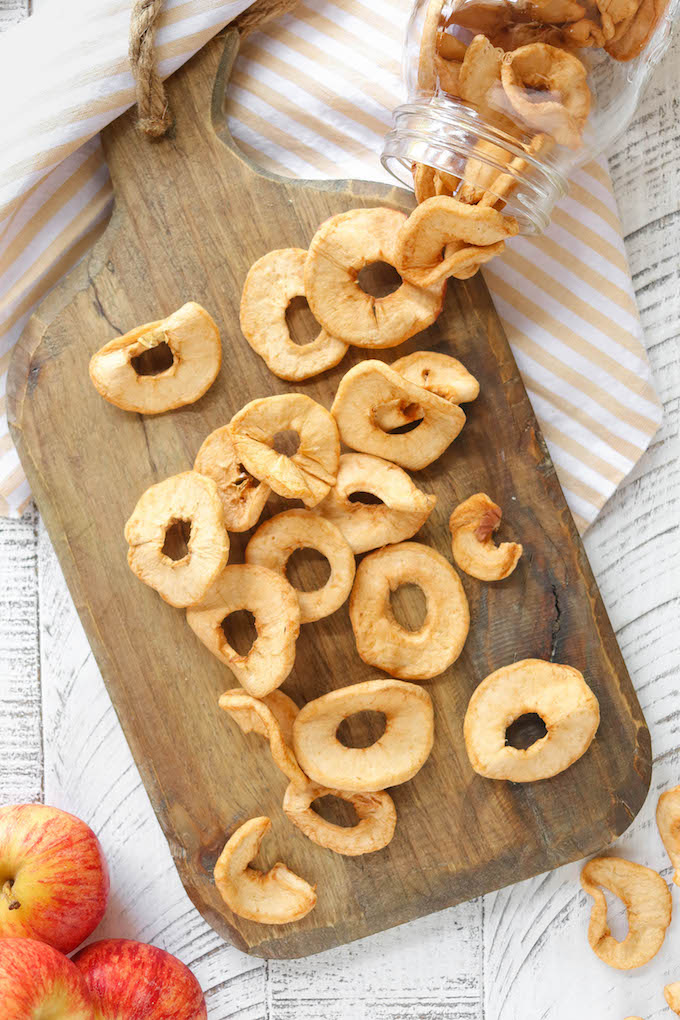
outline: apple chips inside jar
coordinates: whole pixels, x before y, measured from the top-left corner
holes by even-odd
[[[565,193],[570,172],[603,151],[630,121],[650,72],[668,45],[672,16],[679,0],[628,0],[417,0],[409,23],[405,51],[405,76],[409,99],[394,112],[394,126],[385,139],[382,164],[403,183],[414,187],[418,201],[437,195],[451,195],[463,202],[503,209],[517,218],[523,233],[539,233],[546,228],[555,202]]]

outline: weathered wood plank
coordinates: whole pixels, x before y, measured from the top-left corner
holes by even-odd
[[[44,697],[43,714],[45,738],[45,801],[73,812],[91,825],[101,840],[112,873],[112,897],[104,920],[95,937],[122,936],[150,942],[175,954],[194,970],[207,996],[211,1019],[263,1020],[265,1016],[265,966],[228,946],[202,919],[187,898],[90,649],[43,523],[39,527],[40,606],[44,615],[41,650]]]
[[[43,760],[41,716],[40,711],[41,685],[38,648],[39,634],[38,588],[36,546],[37,512],[32,506],[20,520],[0,519],[0,716],[2,720],[0,742],[0,802],[41,801],[43,794],[42,778]]]

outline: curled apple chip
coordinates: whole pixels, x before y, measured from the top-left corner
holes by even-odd
[[[475,400],[479,393],[479,383],[457,359],[432,351],[422,350],[405,356],[390,364],[390,368],[409,381],[424,388],[455,405]],[[390,406],[376,409],[375,418],[383,431],[389,431],[406,425],[415,420],[413,407],[404,409],[398,406]]]
[[[585,753],[596,733],[600,717],[598,701],[579,671],[569,666],[535,659],[519,661],[494,671],[481,682],[470,699],[464,721],[464,740],[471,767],[479,774],[488,778],[520,783],[549,778],[565,770]],[[511,746],[507,738],[508,727],[524,716],[538,714],[546,729],[546,734],[524,749]]]
[[[301,786],[306,786],[308,779],[299,767],[292,749],[292,726],[298,713],[297,705],[282,692],[275,690],[261,699],[255,698],[243,690],[235,689],[226,692],[219,698],[219,706],[231,716],[244,733],[253,732],[265,737],[269,741],[272,758],[279,769],[287,776],[291,783]]]
[[[389,366],[406,379],[455,404],[467,403],[475,400],[479,394],[479,382],[464,366],[461,362],[451,356],[428,350],[421,350],[398,359]]]
[[[680,981],[669,984],[664,987],[664,997],[669,1007],[678,1015],[680,1015]]]
[[[434,716],[431,698],[422,687],[394,679],[383,679],[363,682],[332,691],[306,704],[300,711],[295,721],[293,731],[294,750],[300,766],[313,782],[330,789],[352,792],[375,792],[411,780],[423,766],[431,751],[434,737]],[[385,730],[381,737],[368,747],[347,747],[337,738],[337,730],[343,720],[362,711],[382,713],[385,718]]]
[[[222,505],[215,481],[193,471],[189,471],[166,479],[148,489],[140,498],[125,527],[124,535],[129,546],[127,563],[139,579],[156,590],[165,601],[176,607],[185,607],[197,602],[203,597],[223,568],[228,558],[230,543],[224,523]],[[173,534],[188,530],[185,549],[178,548],[178,557],[172,556],[169,548]],[[182,546],[181,532],[178,536],[178,547]]]
[[[599,857],[589,861],[581,870],[581,883],[584,889],[594,900],[588,930],[589,944],[598,957],[610,966],[619,969],[634,969],[650,961],[660,948],[671,920],[672,904],[671,895],[666,883],[658,873],[637,863],[616,857]],[[601,885],[621,899],[627,908],[629,930],[625,938],[619,941],[614,938],[607,923],[607,903]]]
[[[505,166],[511,159],[511,152],[497,144],[484,140],[480,140],[475,147],[476,156],[467,160],[463,176],[464,180],[462,185],[456,196],[458,200],[470,204],[476,204],[491,187],[501,172],[499,168]]]
[[[249,344],[263,359],[271,371],[280,378],[292,381],[304,380],[330,369],[340,362],[348,349],[347,345],[323,329],[313,341],[307,344],[298,344],[291,338],[286,319],[286,312],[293,298],[305,296],[303,274],[307,252],[303,249],[290,248],[272,251],[257,260],[248,272],[242,294],[240,310],[241,329]]]
[[[427,199],[435,196],[435,175],[436,171],[431,167],[427,165],[415,162],[412,166],[412,172],[414,184],[414,192],[417,203],[421,203]]]
[[[375,263],[388,263],[398,269],[395,260],[395,240],[406,219],[406,214],[383,207],[369,209],[355,209],[334,216],[321,225],[311,242],[305,265],[304,278],[305,291],[311,311],[324,328],[344,342],[366,348],[388,348],[400,344],[433,323],[442,310],[446,281],[440,281],[429,287],[415,286],[407,280],[386,296],[376,297],[362,289],[359,279],[360,270]]]
[[[256,524],[271,492],[270,487],[250,474],[239,461],[231,435],[230,425],[226,425],[215,430],[205,439],[198,452],[194,464],[194,471],[213,479],[216,484],[222,504],[224,521],[227,530],[233,532],[244,532]]]
[[[680,887],[680,785],[661,794],[657,803],[656,818],[658,829],[663,843],[674,869],[673,882]]]
[[[452,537],[452,551],[454,560],[459,568],[468,574],[482,581],[496,581],[508,577],[514,570],[524,550],[520,544],[505,542],[497,546],[493,540],[493,534],[500,526],[503,511],[484,493],[477,493],[458,505],[451,514],[449,524]]]
[[[590,110],[591,96],[586,79],[587,71],[581,60],[575,55],[555,46],[539,42],[528,44],[504,55],[501,68],[501,80],[506,95],[513,108],[529,126],[552,137],[557,143],[572,148],[581,145],[581,135]]]
[[[377,550],[365,557],[359,565],[350,600],[350,617],[359,655],[363,661],[396,677],[407,680],[429,679],[442,673],[459,657],[468,633],[470,620],[468,602],[458,575],[449,562],[432,548],[415,542],[404,542]],[[390,605],[390,594],[406,584],[416,585],[422,590],[426,601],[426,615],[420,627],[414,630],[405,629],[395,618]]]
[[[447,277],[470,269],[472,255],[478,261],[492,246],[491,255],[500,253],[502,242],[518,233],[519,227],[516,218],[503,215],[496,209],[473,206],[448,196],[436,196],[421,203],[410,215],[399,231],[395,246],[395,264],[403,278],[418,286],[431,286]],[[467,247],[471,247],[475,250],[470,254]],[[446,246],[452,246],[443,254]]]
[[[283,811],[292,823],[316,844],[341,855],[356,856],[379,851],[389,844],[394,834],[397,816],[393,800],[385,791],[365,793],[350,793],[331,789],[311,783],[301,786],[291,783],[286,790],[283,803]],[[358,820],[354,826],[344,826],[335,824],[323,818],[311,806],[313,801],[328,796],[332,796],[350,803],[355,810]]]
[[[314,506],[323,499],[335,481],[340,450],[338,432],[334,418],[325,408],[304,394],[292,393],[256,399],[245,405],[232,419],[229,426],[230,434],[240,463],[255,477],[265,482],[278,494],[290,499],[299,498],[308,506]],[[298,444],[296,451],[288,454],[276,450],[277,437],[293,434]]]
[[[200,603],[187,609],[187,621],[200,640],[219,660],[229,667],[236,679],[247,692],[257,698],[262,698],[280,686],[290,673],[295,660],[296,642],[300,625],[300,610],[295,590],[281,575],[265,567],[252,564],[233,564],[226,566]],[[254,616],[257,635],[247,654],[240,654],[227,640],[223,625],[228,616],[244,609]]]
[[[165,319],[150,322],[110,341],[92,356],[89,369],[91,379],[96,389],[107,401],[124,410],[145,414],[158,414],[195,402],[205,393],[215,380],[221,366],[221,343],[217,325],[205,309],[195,302],[189,302]],[[158,371],[148,371],[139,359],[148,358],[148,352],[159,348],[157,358],[164,352],[172,360]]]
[[[342,533],[356,555],[363,552],[412,537],[426,521],[435,506],[436,496],[428,494],[419,489],[406,472],[394,464],[368,454],[350,453],[341,455],[336,483],[331,489],[327,497],[315,508],[315,512],[332,522]],[[372,498],[376,501],[362,502],[361,496]]]
[[[606,52],[614,59],[621,61],[630,61],[640,54],[649,41],[668,6],[668,0],[642,0],[635,4],[635,10],[627,17],[619,18],[623,7],[616,9],[616,17],[612,16],[616,23],[615,31],[611,39],[605,45]]]
[[[443,453],[460,432],[465,422],[465,415],[459,407],[421,387],[410,382],[384,363],[376,360],[366,360],[353,367],[341,380],[331,410],[344,443],[355,450],[377,456],[406,468],[418,470],[433,462]],[[395,409],[412,421],[418,421],[417,426],[409,432],[393,433],[387,432],[380,426],[378,415],[394,413]]]
[[[316,888],[288,869],[285,864],[278,862],[267,872],[258,871],[249,866],[258,852],[264,837],[271,827],[271,820],[265,816],[249,819],[235,831],[226,844],[215,866],[214,877],[218,891],[229,908],[240,917],[264,924],[284,924],[299,920],[311,911],[317,902]]]
[[[308,548],[315,549],[326,558],[330,566],[330,576],[323,586],[315,590],[305,591],[294,588],[299,602],[301,623],[316,621],[332,614],[344,604],[351,590],[355,574],[355,563],[353,551],[341,532],[332,522],[310,511],[294,509],[277,515],[264,522],[257,530],[248,543],[245,553],[246,562],[258,564],[269,568],[284,576],[289,557],[297,550]]]

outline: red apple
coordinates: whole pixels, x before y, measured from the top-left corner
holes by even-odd
[[[2,1020],[35,1020],[42,1017],[51,1020],[94,1020],[95,1015],[84,977],[72,962],[53,948],[41,942],[27,938],[1,938],[0,943],[0,1007]]]
[[[64,953],[70,953],[92,933],[102,918],[106,907],[109,885],[108,872],[102,850],[96,836],[86,824],[72,815],[51,806],[26,804],[0,807],[0,937],[24,937],[37,939]]]
[[[87,946],[76,955],[73,961],[83,974],[94,1005],[95,1020],[207,1020],[205,1001],[199,983],[190,970],[174,956],[156,947],[131,940],[119,939],[105,939]]]

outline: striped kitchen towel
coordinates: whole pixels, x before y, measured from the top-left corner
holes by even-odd
[[[646,448],[660,423],[661,409],[651,384],[614,195],[603,159],[576,173],[545,237],[515,239],[484,273],[554,460],[567,499],[580,529],[584,530]],[[133,85],[126,53],[130,4],[121,0],[52,0],[38,15],[0,37],[0,108],[3,112],[3,146],[0,155],[0,513],[19,514],[31,495],[7,431],[5,388],[11,350],[37,303],[89,248],[105,222],[111,207],[111,187],[96,133],[133,102]],[[294,11],[247,38],[230,85],[229,108],[233,133],[247,154],[277,173],[310,178],[351,177],[386,180],[378,158],[393,109],[403,98],[400,70],[402,40],[412,0],[303,0]],[[165,77],[249,4],[247,0],[166,0],[156,36],[158,66]]]

